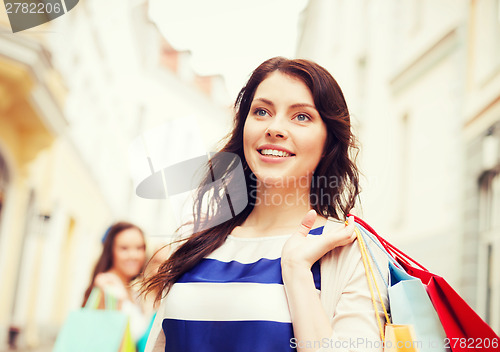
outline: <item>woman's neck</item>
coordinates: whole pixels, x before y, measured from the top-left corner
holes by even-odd
[[[302,219],[311,208],[309,197],[309,189],[294,187],[287,188],[283,187],[260,187],[257,191],[257,196],[253,210],[245,221],[242,227],[249,227],[262,233],[270,232],[282,229],[293,229],[298,228]],[[316,227],[324,225],[325,219],[318,216],[314,225]]]

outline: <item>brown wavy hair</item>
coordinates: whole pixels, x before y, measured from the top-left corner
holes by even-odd
[[[310,189],[310,205],[321,216],[344,220],[354,205],[360,191],[359,182],[359,172],[355,163],[358,152],[358,148],[351,130],[350,116],[344,96],[338,84],[326,69],[311,61],[300,59],[291,60],[281,57],[275,57],[264,62],[254,70],[246,85],[240,91],[235,103],[235,112],[233,129],[226,138],[226,143],[219,152],[235,153],[240,159],[243,167],[246,184],[246,195],[240,195],[248,198],[248,204],[243,210],[228,220],[209,228],[208,221],[222,217],[219,210],[224,198],[212,185],[212,180],[226,178],[230,189],[232,182],[238,182],[232,175],[237,159],[230,162],[216,156],[211,160],[211,172],[207,172],[198,191],[193,211],[194,231],[159,268],[158,273],[144,281],[142,289],[143,293],[155,293],[157,301],[166,295],[174,283],[186,272],[224,243],[227,237],[235,227],[241,225],[252,211],[255,201],[256,178],[246,163],[243,150],[243,130],[256,89],[271,73],[277,71],[302,81],[311,91],[315,106],[327,128],[327,138],[324,149],[324,155],[318,165],[313,176]]]
[[[115,240],[118,234],[126,230],[131,229],[137,229],[141,233],[144,239],[144,234],[141,228],[131,223],[123,221],[115,223],[109,227],[104,236],[103,241],[103,249],[101,255],[98,260],[95,267],[89,284],[84,294],[84,298],[83,300],[82,307],[84,307],[89,297],[91,292],[94,287],[94,281],[97,275],[101,273],[106,272],[113,267],[113,251]],[[135,279],[140,275],[140,274],[132,279],[133,280]]]

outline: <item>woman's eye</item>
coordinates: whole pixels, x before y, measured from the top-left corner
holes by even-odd
[[[256,115],[262,117],[266,116],[267,112],[265,110],[261,109],[256,109],[255,112]]]
[[[300,114],[296,116],[296,119],[301,122],[303,122],[309,120],[310,120],[309,116],[308,116],[304,114]]]

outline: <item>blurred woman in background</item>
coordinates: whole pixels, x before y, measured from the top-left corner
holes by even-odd
[[[106,232],[103,239],[103,249],[95,267],[88,287],[85,293],[82,306],[85,306],[91,292],[94,288],[98,288],[103,291],[105,295],[111,296],[117,300],[117,308],[122,311],[128,314],[130,318],[129,322],[131,334],[135,341],[138,341],[144,333],[149,323],[149,318],[145,315],[144,310],[138,295],[131,285],[133,281],[141,275],[146,261],[146,245],[143,231],[137,226],[131,223],[125,222],[117,222],[110,227]]]

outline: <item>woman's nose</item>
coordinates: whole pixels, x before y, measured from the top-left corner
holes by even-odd
[[[128,254],[130,258],[137,260],[142,259],[144,256],[144,251],[138,249],[136,250],[130,250]]]
[[[268,137],[285,139],[289,136],[284,125],[283,117],[277,116],[270,123],[265,132]]]

